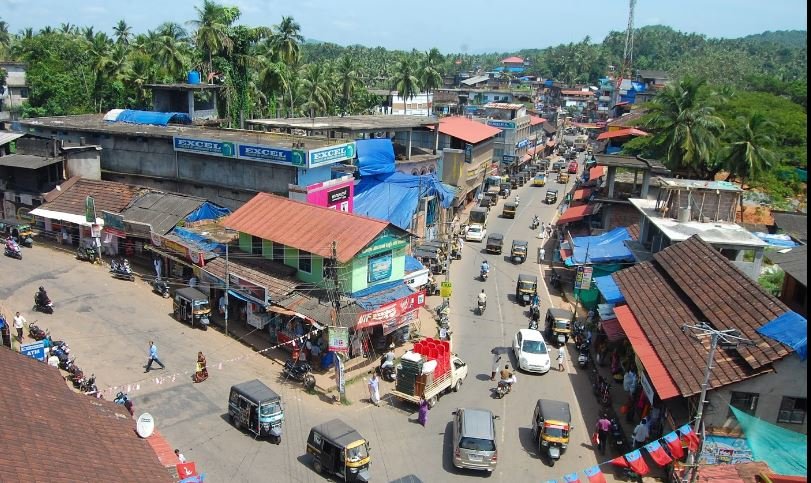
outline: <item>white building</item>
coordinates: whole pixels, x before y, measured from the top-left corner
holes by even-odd
[[[427,116],[431,115],[433,107],[433,94],[423,93],[418,94],[405,100],[397,94],[392,94],[390,104],[378,107],[378,113],[394,115],[420,115]]]

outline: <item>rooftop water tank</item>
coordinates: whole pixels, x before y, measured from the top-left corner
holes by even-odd
[[[189,71],[187,76],[187,80],[188,84],[200,84],[201,80],[200,77],[200,73],[197,71]]]

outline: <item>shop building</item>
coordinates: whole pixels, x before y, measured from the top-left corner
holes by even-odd
[[[522,166],[528,162],[530,158],[527,154],[529,147],[530,128],[532,120],[523,104],[509,103],[489,103],[484,106],[484,117],[475,119],[478,121],[495,128],[501,129],[501,133],[495,137],[493,158],[501,161],[501,168],[503,172],[513,174],[521,170]]]

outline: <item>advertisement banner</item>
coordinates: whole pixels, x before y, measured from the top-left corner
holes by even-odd
[[[401,319],[408,313],[424,305],[425,301],[425,294],[423,291],[414,293],[388,304],[382,306],[378,309],[361,314],[354,329],[357,330],[378,325],[391,328],[400,326]]]
[[[339,394],[344,395],[345,393],[345,376],[343,368],[344,364],[341,356],[336,354],[335,361],[335,376],[337,384]]]
[[[325,207],[336,210],[349,213],[353,212],[353,207],[354,187],[355,181],[352,176],[344,176],[340,178],[307,186],[307,193],[306,198],[307,202],[313,205]]]
[[[591,285],[592,275],[593,271],[593,267],[587,266],[578,267],[574,288],[577,290],[586,290],[590,289]]]
[[[87,196],[85,202],[85,218],[88,223],[96,223],[96,214],[94,200],[92,196]]]
[[[370,283],[381,281],[390,278],[392,271],[392,251],[387,252],[368,257],[368,274],[367,281]]]
[[[356,150],[354,142],[331,146],[323,148],[309,150],[309,154],[307,167],[310,168],[336,163],[341,161],[350,160],[355,157]]]
[[[275,164],[304,166],[304,160],[298,151],[296,156],[294,156],[294,151],[291,149],[262,145],[255,145],[239,144],[237,151],[237,158],[261,162],[265,162]]]
[[[503,129],[515,129],[515,122],[511,121],[506,121],[491,119],[487,121],[487,125],[498,128]]]
[[[242,295],[253,299],[257,302],[264,306],[270,303],[266,288],[255,283],[240,277],[230,272],[229,277],[230,289],[235,291]]]
[[[345,327],[328,327],[328,351],[344,353],[349,351],[349,329]]]
[[[21,345],[20,350],[21,354],[41,361],[45,361],[45,341],[39,341],[33,343]]]
[[[448,281],[443,281],[440,285],[440,296],[443,298],[450,298],[452,294],[452,282]]]
[[[174,150],[184,152],[225,157],[235,157],[236,153],[236,148],[235,143],[223,141],[173,136]]]

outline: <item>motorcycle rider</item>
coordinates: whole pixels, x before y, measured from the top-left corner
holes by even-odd
[[[482,289],[482,290],[478,295],[478,303],[479,307],[485,308],[486,306],[486,299],[487,297],[484,289]]]
[[[504,369],[500,371],[500,380],[498,384],[500,386],[506,387],[507,391],[511,391],[511,386],[516,382],[516,378],[514,374],[510,370],[509,364],[506,364]]]
[[[515,198],[515,202],[517,206],[520,202],[520,198],[519,195],[516,195]]]
[[[395,357],[394,348],[395,346],[393,342],[389,346],[389,351],[384,355],[384,359],[380,367],[382,372],[386,368],[394,366],[394,361]]]
[[[47,306],[51,302],[48,296],[46,291],[43,286],[40,286],[38,291],[36,295],[36,301],[37,305],[42,306]]]
[[[483,275],[485,274],[489,274],[490,268],[488,263],[487,260],[484,260],[481,265],[480,273]]]
[[[538,215],[534,215],[533,219],[532,220],[532,225],[533,229],[539,226],[539,222],[540,223]]]

